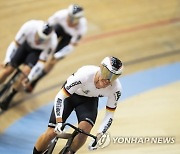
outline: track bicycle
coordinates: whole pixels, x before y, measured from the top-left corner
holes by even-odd
[[[12,77],[9,77],[5,83],[5,84],[2,85],[0,89],[0,106],[2,110],[7,110],[9,106],[11,101],[8,101],[6,102],[5,99],[6,100],[8,96],[10,93],[10,89],[11,91],[12,86],[17,80],[20,74],[22,74],[26,76],[20,69],[21,68],[16,68],[15,72],[10,76]],[[7,103],[5,103],[4,103],[4,100],[5,102]]]
[[[85,132],[81,129],[76,127],[73,125],[69,123],[64,123],[61,128],[62,132],[64,130],[65,126],[69,126],[74,129],[73,133],[72,134],[68,133],[64,133],[59,136],[57,135],[53,141],[49,146],[48,149],[42,154],[52,154],[53,151],[59,138],[63,139],[67,139],[67,141],[65,145],[59,153],[60,154],[65,154],[69,151],[68,150],[70,147],[73,141],[73,140],[75,137],[76,136],[81,133],[86,135],[95,139],[95,141],[93,145],[94,146],[96,145],[97,141],[97,137],[91,134]]]

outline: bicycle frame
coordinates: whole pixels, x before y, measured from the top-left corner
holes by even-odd
[[[5,99],[6,100],[7,97],[12,86],[16,81],[19,76],[19,74],[24,74],[22,75],[27,76],[18,68],[16,68],[16,72],[15,70],[14,74],[12,74],[0,90],[0,99],[1,107],[3,110],[7,110],[9,106],[10,102],[10,101],[5,104],[2,105],[2,103]]]
[[[9,89],[14,82],[14,81],[16,77],[21,71],[20,69],[17,69],[15,73],[14,72],[14,76],[13,74],[12,76],[4,85],[0,91],[0,98],[5,92],[5,91]]]
[[[66,153],[68,149],[71,145],[73,141],[73,140],[75,137],[76,136],[81,133],[91,137],[95,139],[95,145],[97,141],[97,137],[91,134],[85,132],[81,129],[76,127],[73,125],[69,123],[66,123],[62,125],[61,130],[63,131],[65,127],[65,126],[69,126],[75,130],[73,132],[70,136],[68,133],[67,137],[68,139],[66,143],[66,144],[59,153],[60,154],[64,154]],[[52,154],[52,153],[59,138],[61,138],[60,136],[58,137],[57,135],[56,137],[52,143],[50,145],[48,149],[47,153],[44,154]]]

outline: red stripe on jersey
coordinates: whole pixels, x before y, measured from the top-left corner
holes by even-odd
[[[14,41],[16,45],[16,46],[20,46],[20,45],[15,39]]]
[[[47,61],[45,60],[38,59],[40,60],[37,60],[43,63],[45,63]]]
[[[115,108],[111,108],[107,106],[106,105],[106,109],[110,111],[115,111],[116,107]]]

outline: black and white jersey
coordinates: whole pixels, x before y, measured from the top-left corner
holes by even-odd
[[[117,78],[112,84],[112,85],[105,87],[107,88],[96,89],[94,81],[96,73],[101,69],[99,67],[91,65],[88,66],[84,66],[79,69],[78,70],[78,71],[69,77],[65,85],[65,89],[66,89],[68,93],[72,94],[75,93],[79,95],[90,97],[108,97],[107,106],[111,108],[116,108],[117,102],[119,100],[121,93],[121,84],[119,80]]]
[[[39,44],[35,43],[35,36],[37,32],[39,26],[44,24],[44,21],[38,20],[29,20],[31,21],[27,21],[21,28],[18,32],[15,38],[16,42],[19,42],[17,43],[21,44],[26,41],[30,47],[34,49],[47,50],[52,49],[50,50],[55,50],[57,43],[57,37],[54,31],[51,33],[53,33],[50,38],[46,41],[43,41],[45,42]]]
[[[69,26],[67,21],[68,15],[68,10],[66,9],[58,11],[48,19],[48,23],[53,26],[57,25],[60,26],[58,30],[55,32],[59,35],[67,35],[71,36],[70,44],[71,43],[73,44],[78,42],[80,37],[82,37],[87,31],[87,21],[85,17],[81,17],[79,20],[78,26],[74,27]],[[63,37],[65,36],[61,36],[59,37]]]
[[[39,27],[44,24],[44,21],[40,20],[30,20],[25,23],[24,23],[20,29],[17,33],[15,37],[15,41],[12,42],[9,46],[7,50],[6,56],[4,62],[5,64],[9,62],[11,62],[10,61],[12,57],[15,53],[18,47],[18,45],[22,45],[25,41],[29,47],[33,50],[41,51],[41,58],[42,60],[47,59],[50,53],[54,53],[57,46],[58,41],[56,33],[53,30],[51,37],[47,40],[41,43],[37,44],[35,40],[36,34],[38,30]]]
[[[91,65],[87,65],[89,66],[84,66],[79,69],[73,74],[68,78],[64,86],[58,93],[55,98],[54,105],[54,109],[56,118],[62,118],[64,107],[64,99],[65,99],[75,93],[76,94],[83,96],[90,97],[107,97],[108,99],[106,105],[106,113],[104,118],[99,128],[98,133],[100,133],[104,134],[108,129],[112,123],[115,109],[116,109],[117,105],[117,103],[121,95],[121,84],[119,80],[117,79],[110,85],[105,88],[97,89],[95,85],[95,76],[98,71],[100,71],[100,67],[95,66]]]

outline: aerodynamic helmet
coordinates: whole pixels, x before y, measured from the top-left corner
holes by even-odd
[[[68,9],[69,16],[75,18],[79,18],[83,17],[83,9],[84,11],[83,7],[80,6],[76,4],[73,4],[69,6]]]
[[[39,26],[37,32],[40,38],[45,40],[49,39],[51,35],[53,30],[52,26],[51,26],[47,23],[43,23],[43,24]]]
[[[118,78],[122,73],[123,66],[121,61],[117,58],[112,56],[108,57],[106,57],[102,60],[100,68],[101,70],[101,76],[103,79],[107,79],[111,81],[109,82],[111,82]]]

